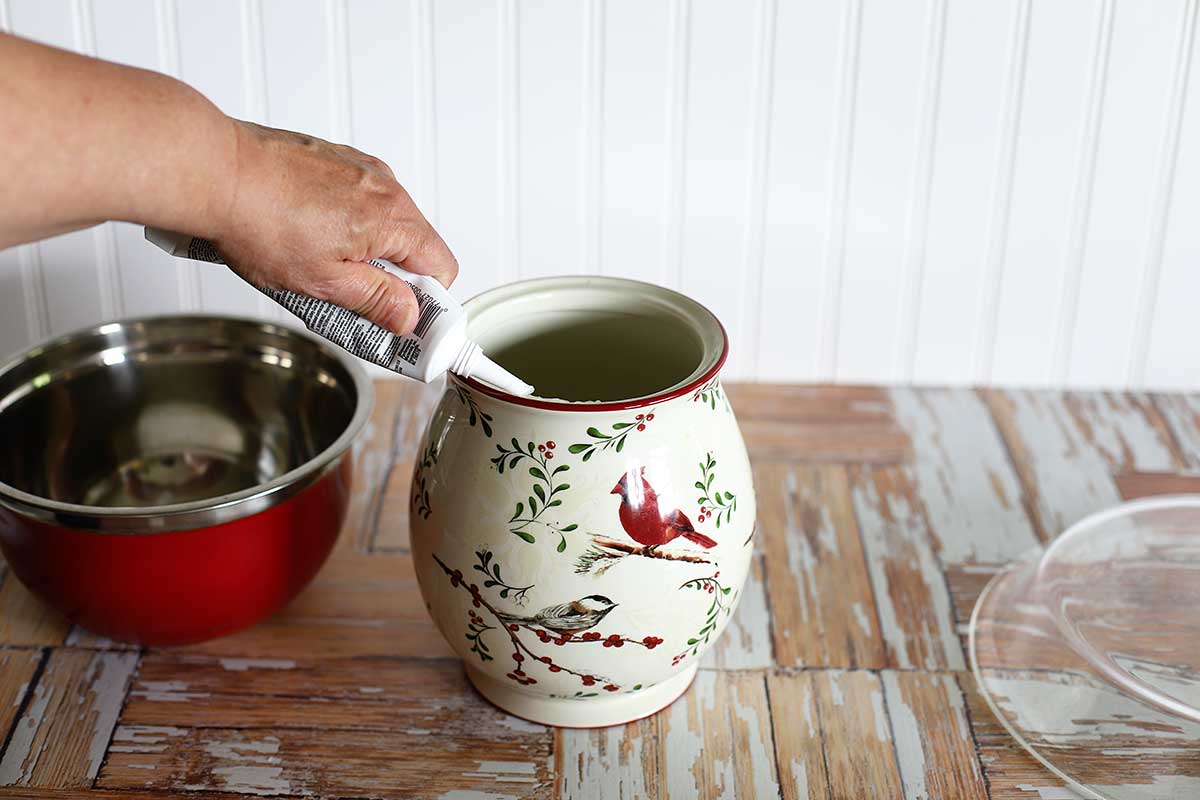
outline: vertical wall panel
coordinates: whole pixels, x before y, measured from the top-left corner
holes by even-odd
[[[1100,4],[1084,0],[1065,0],[1057,3],[1032,3],[1008,230],[996,316],[996,331],[990,378],[996,382],[1023,385],[1045,385],[1050,382],[1072,198],[1088,82],[1088,68]]]
[[[204,3],[182,2],[178,4],[180,77],[197,88],[224,111],[237,118],[261,121],[263,111],[262,102],[255,102],[258,93],[246,85],[254,80],[250,66],[258,56],[246,51],[243,8],[246,4],[237,0],[210,0]],[[226,268],[214,265],[196,264],[200,286],[200,305],[206,312],[253,316],[268,307],[269,301]],[[141,230],[129,243],[156,259],[164,256],[145,242],[136,242]]]
[[[899,377],[929,382],[968,382],[980,312],[974,300],[979,296],[987,254],[988,229],[993,217],[994,183],[997,174],[1011,37],[1003,34],[1014,24],[1014,3],[997,2],[951,2],[947,4],[929,200],[928,224],[923,236],[923,267],[913,322],[916,332],[911,372],[903,371]],[[964,299],[961,303],[942,302],[947,294]]]
[[[1200,316],[1197,312],[1197,300],[1200,296],[1200,227],[1196,222],[1200,217],[1200,58],[1195,44],[1196,2],[1191,0],[1191,18],[1190,66],[1185,75],[1183,115],[1161,260],[1161,270],[1155,295],[1148,342],[1148,354],[1143,378],[1146,385],[1160,388],[1196,390],[1200,382]]]
[[[416,149],[418,118],[415,60],[419,53],[413,45],[415,35],[415,0],[396,2],[392,0],[355,0],[348,4],[350,55],[350,107],[354,147],[384,160],[420,206],[424,206],[416,160]],[[386,32],[386,47],[379,39]]]
[[[35,263],[39,260],[48,318],[42,332],[53,335],[101,322],[111,312],[111,308],[104,308],[99,299],[110,294],[97,263],[98,233],[94,230],[83,230],[51,238],[37,244],[35,253],[30,255]],[[65,0],[42,2],[38,0],[9,0],[12,32],[32,39],[66,49],[77,50],[77,32],[71,4]]]
[[[660,277],[668,138],[667,73],[668,66],[669,4],[665,2],[647,4],[638,0],[604,0],[604,60],[602,112],[602,168],[600,270],[605,274],[655,281]]]
[[[1077,385],[1118,385],[1126,380],[1134,334],[1138,289],[1142,276],[1163,126],[1168,117],[1168,101],[1183,5],[1181,0],[1150,3],[1116,3],[1091,210],[1084,253],[1086,267],[1082,272],[1075,325],[1070,346],[1067,382]]]
[[[830,164],[835,151],[838,51],[846,17],[836,3],[805,4],[781,2],[777,17],[769,164],[760,316],[743,324],[759,326],[757,351],[745,366],[766,381],[816,378],[822,289],[821,270],[830,192]]]
[[[754,29],[754,14],[760,13],[760,0],[754,4],[732,5],[715,0],[696,0],[691,6],[686,160],[684,178],[682,273],[681,289],[705,305],[729,325],[736,321],[745,284],[743,253],[747,183],[750,173]],[[727,369],[731,377],[738,374],[739,366],[732,358]],[[721,51],[719,60],[710,56]]]
[[[500,55],[497,4],[480,5],[468,0],[450,0],[433,4],[440,231],[458,258],[461,270],[455,293],[464,299],[496,284],[500,231],[499,200],[500,191],[499,82],[497,75]]]
[[[917,144],[919,99],[929,3],[903,4],[872,0],[863,5],[856,91],[837,342],[836,378],[847,381],[867,380],[892,373],[894,353],[892,343],[899,317],[902,255],[906,237],[906,216],[913,187],[913,167]]]
[[[585,155],[584,150],[583,108],[591,99],[584,96],[583,72],[585,51],[584,24],[587,8],[581,0],[524,0],[519,5],[518,125],[520,174],[519,193],[520,238],[518,276],[524,278],[580,272]]]

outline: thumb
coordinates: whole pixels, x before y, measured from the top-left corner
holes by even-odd
[[[416,299],[408,285],[402,280],[377,267],[359,262],[344,262],[338,267],[338,279],[327,286],[323,299],[345,308],[363,317],[394,334],[405,335],[411,332],[417,320],[418,310]]]

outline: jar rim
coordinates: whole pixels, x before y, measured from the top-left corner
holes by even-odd
[[[698,366],[684,379],[661,390],[643,396],[611,401],[571,401],[514,395],[473,378],[466,378],[450,373],[451,381],[494,399],[514,405],[542,410],[591,413],[640,409],[694,393],[715,379],[726,362],[729,351],[729,342],[726,330],[714,313],[701,303],[677,291],[643,281],[607,276],[562,276],[529,279],[508,284],[480,293],[463,304],[469,319],[499,305],[545,292],[592,288],[603,288],[638,292],[640,297],[649,298],[676,312],[682,318],[690,322],[701,336],[705,351]],[[720,344],[719,352],[714,345],[718,340]]]

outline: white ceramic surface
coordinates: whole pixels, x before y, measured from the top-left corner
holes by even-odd
[[[717,375],[727,346],[716,318],[697,304],[668,290],[614,278],[559,278],[520,283],[485,294],[468,304],[475,339],[489,349],[533,333],[553,335],[564,322],[613,312],[666,322],[693,344],[678,357],[696,356],[678,379],[649,396],[618,402],[584,404],[515,399],[473,382],[452,378],[427,428],[413,479],[411,518],[414,561],[425,602],[442,633],[466,663],[469,676],[485,697],[515,715],[553,725],[588,727],[622,723],[658,711],[685,691],[703,654],[717,640],[735,607],[749,566],[756,510],[751,472],[744,444]]]

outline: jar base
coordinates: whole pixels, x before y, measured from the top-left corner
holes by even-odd
[[[695,678],[698,665],[694,664],[682,672],[656,685],[635,693],[581,700],[564,698],[537,697],[510,687],[504,683],[481,672],[468,665],[464,665],[468,679],[483,697],[501,710],[526,720],[554,727],[579,728],[595,728],[619,725],[635,721],[651,715],[667,707],[686,692]]]

